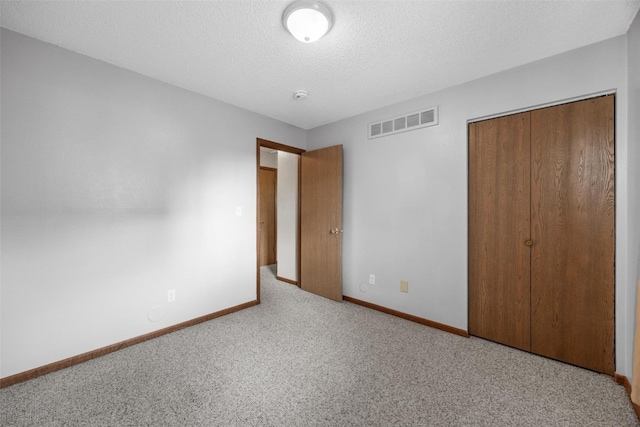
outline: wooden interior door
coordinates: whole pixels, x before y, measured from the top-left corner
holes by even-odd
[[[300,260],[301,264],[300,277],[300,285],[302,289],[337,301],[342,301],[342,251],[342,145],[301,153],[300,175],[300,219],[301,223]]]
[[[469,332],[474,335],[528,351],[530,347],[530,248],[527,244],[530,238],[530,113],[523,113],[469,124],[469,240]]]
[[[613,375],[614,371],[614,209],[614,95],[531,111],[532,144],[532,278],[531,282],[532,316],[531,350],[535,353]]]
[[[260,202],[259,247],[260,266],[276,264],[276,196],[277,170],[272,168],[260,167],[260,175],[259,180],[260,190],[259,192]]]

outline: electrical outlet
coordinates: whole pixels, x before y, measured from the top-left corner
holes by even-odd
[[[174,302],[176,297],[175,290],[176,289],[169,289],[171,290],[167,290],[167,301],[170,302]]]
[[[370,274],[369,277],[369,284],[374,285],[375,283],[375,276],[374,274]]]
[[[400,283],[400,291],[406,293],[408,293],[408,281],[402,280]]]

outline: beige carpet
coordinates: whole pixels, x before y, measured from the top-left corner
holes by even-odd
[[[292,285],[276,281],[271,268],[262,268],[262,301],[261,305],[155,339],[82,364],[0,390],[0,425],[5,426],[617,426],[639,426],[624,388],[616,384],[612,378],[475,338],[466,339],[345,302],[338,303],[304,292]]]

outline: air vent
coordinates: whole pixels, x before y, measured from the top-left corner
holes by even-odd
[[[411,130],[437,125],[438,123],[438,107],[436,106],[427,109],[403,115],[398,117],[387,119],[369,124],[368,138],[372,139]]]

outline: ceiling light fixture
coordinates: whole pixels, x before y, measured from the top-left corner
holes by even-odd
[[[316,41],[322,37],[331,29],[333,22],[333,17],[329,8],[323,4],[317,1],[303,0],[299,0],[290,4],[285,10],[282,18],[284,27],[298,40],[305,43],[311,43]]]

